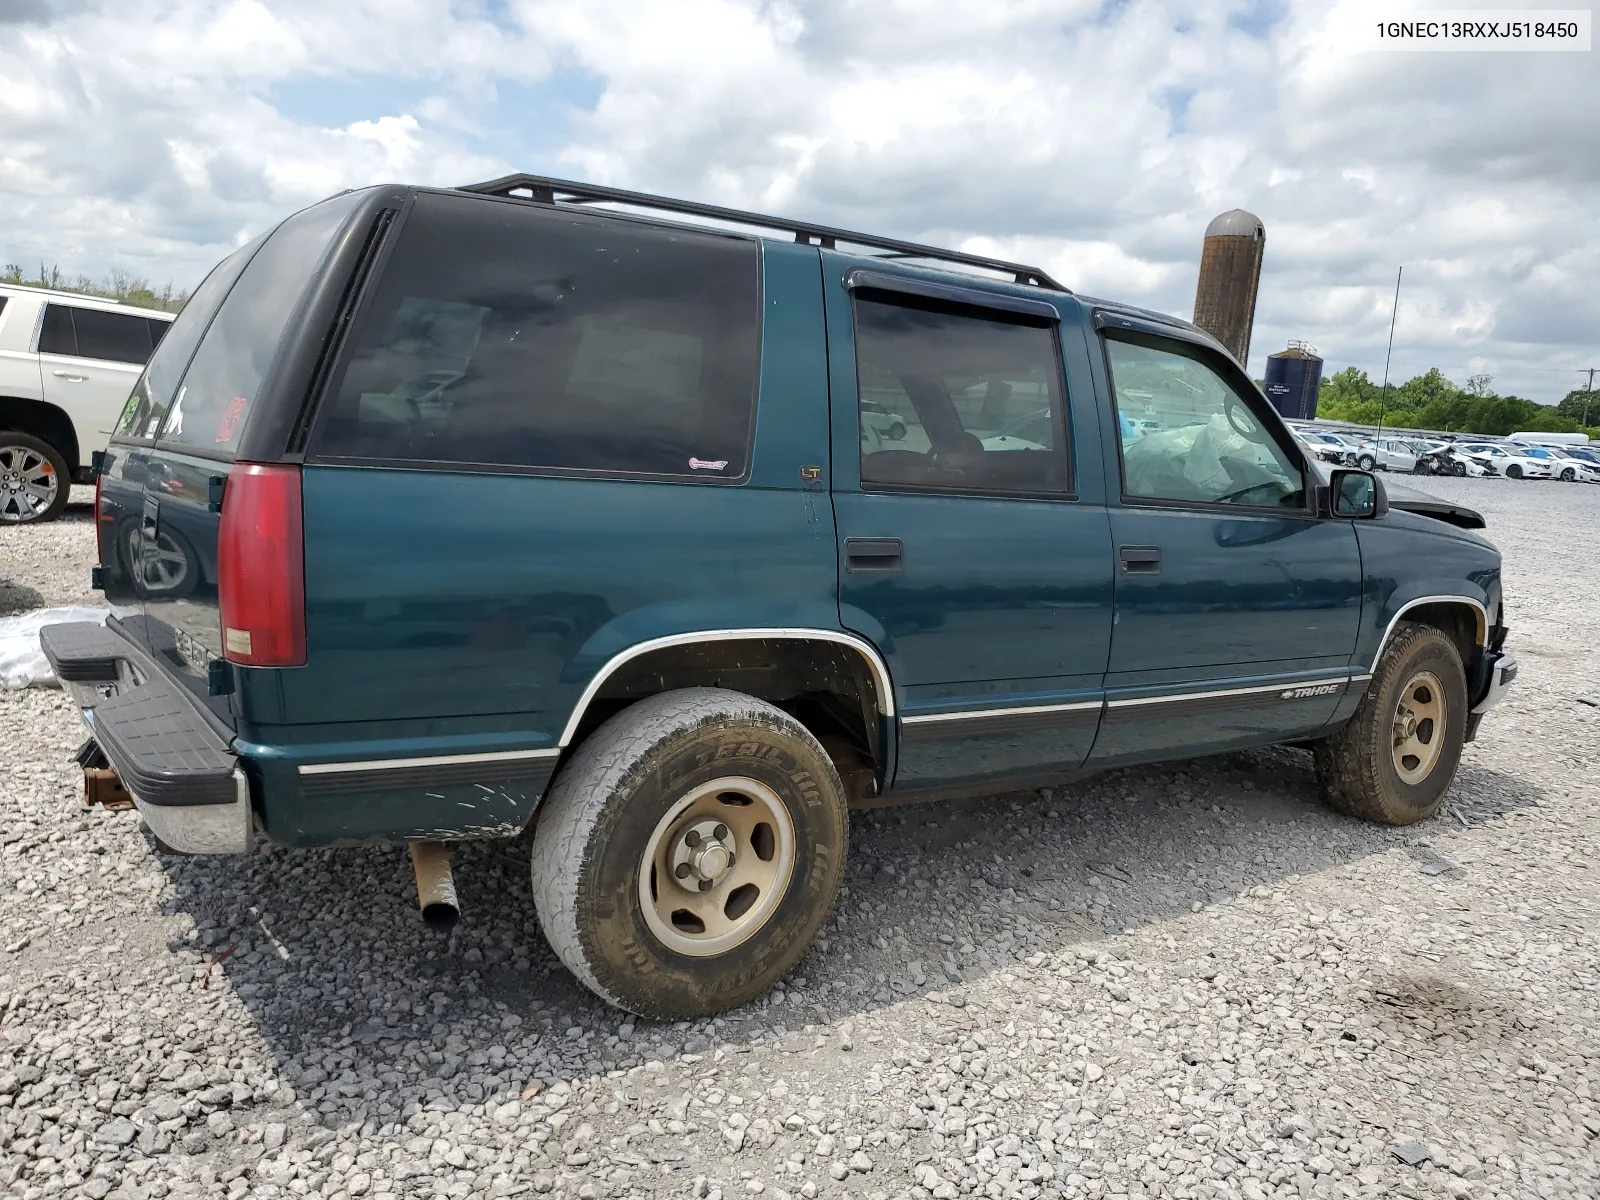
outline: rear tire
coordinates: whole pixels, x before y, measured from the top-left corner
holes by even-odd
[[[1445,634],[1430,626],[1402,621],[1386,647],[1356,713],[1340,731],[1315,743],[1313,751],[1318,779],[1327,803],[1344,814],[1391,825],[1410,825],[1437,814],[1458,767],[1464,741],[1468,705],[1465,672],[1457,648]]]
[[[69,499],[71,484],[70,471],[64,456],[51,444],[31,435],[18,432],[0,432],[0,524],[26,524],[53,520],[60,516]]]
[[[1468,471],[1466,464],[1461,462],[1457,462],[1453,464],[1453,474],[1458,477],[1467,477]]]
[[[752,697],[723,689],[689,688],[648,698],[612,717],[585,740],[559,774],[539,813],[532,853],[532,883],[537,914],[552,948],[578,979],[610,1004],[655,1020],[700,1018],[744,1004],[764,992],[800,960],[821,926],[840,886],[848,843],[844,788],[829,757],[810,732],[782,711]]]

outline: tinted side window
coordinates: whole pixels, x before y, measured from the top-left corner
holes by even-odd
[[[1067,492],[1071,486],[1059,349],[1054,326],[986,310],[981,312],[908,297],[858,294],[855,299],[857,369],[860,411],[861,478],[863,483],[1033,494]]]
[[[333,238],[359,197],[352,195],[324,202],[288,218],[269,237],[244,270],[201,340],[162,426],[158,440],[226,453],[234,451],[257,392],[268,372],[288,323],[321,265]]]
[[[152,348],[158,347],[172,323],[171,321],[157,318],[146,318],[149,338]]]
[[[1302,476],[1252,406],[1204,361],[1201,353],[1181,343],[1131,334],[1105,338],[1117,410],[1125,496],[1144,499],[1281,508],[1304,507]]]
[[[64,305],[53,303],[46,303],[38,345],[38,353],[77,356],[78,350],[71,309]]]
[[[314,446],[323,455],[362,459],[428,461],[734,480],[744,476],[754,408],[760,320],[758,248],[751,240],[541,208],[425,194],[418,198],[352,346]]]
[[[157,347],[127,404],[117,425],[117,434],[148,439],[154,436],[171,402],[190,359],[221,303],[263,241],[262,236],[226,258],[211,271],[170,324],[163,323],[167,333],[157,341]]]
[[[73,308],[72,315],[80,356],[108,361],[144,365],[149,358],[152,348],[148,323],[143,317],[87,308]]]

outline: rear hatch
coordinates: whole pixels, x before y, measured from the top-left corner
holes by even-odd
[[[278,426],[292,423],[293,416],[265,411],[286,405],[297,408],[305,389],[281,391],[286,343],[298,340],[323,307],[310,300],[349,235],[363,193],[350,193],[301,211],[223,262],[196,292],[147,367],[123,415],[101,479],[99,507],[100,550],[108,596],[130,634],[199,701],[229,725],[234,724],[233,683],[224,655],[223,603],[226,587],[219,547],[226,511],[241,507],[224,499],[231,475],[251,474],[238,463],[248,428],[263,421]],[[236,567],[269,549],[255,526],[234,537]],[[246,600],[262,591],[257,582],[232,594]],[[280,464],[275,470],[292,476],[298,497],[297,466]],[[235,659],[253,662],[249,650]]]

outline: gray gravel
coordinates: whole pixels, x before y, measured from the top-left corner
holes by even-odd
[[[1600,488],[1528,482],[1428,480],[1429,489],[1481,507],[1507,557],[1507,596],[1522,678],[1468,754],[1444,817],[1401,832],[1348,822],[1318,806],[1307,754],[1282,748],[1111,774],[1061,789],[855,817],[848,889],[816,949],[771,1000],[717,1021],[638,1025],[590,997],[558,966],[535,926],[523,844],[471,848],[457,857],[465,921],[447,944],[418,921],[402,851],[368,848],[223,860],[159,858],[133,814],[80,813],[69,755],[82,731],[60,691],[0,693],[7,762],[0,783],[0,1192],[8,1195],[227,1196],[936,1196],[1595,1196],[1600,1079],[1596,745],[1600,665],[1591,630],[1600,605]],[[53,527],[0,531],[0,595],[45,605],[84,599],[93,528],[82,510]]]

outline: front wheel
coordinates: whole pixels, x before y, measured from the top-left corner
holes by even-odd
[[[1403,621],[1386,647],[1356,713],[1342,729],[1312,747],[1318,778],[1328,804],[1349,815],[1392,825],[1411,825],[1437,814],[1458,766],[1464,742],[1468,702],[1464,667],[1454,643],[1437,628]]]
[[[1523,470],[1519,465],[1513,464],[1506,468],[1506,476],[1512,479],[1521,479],[1523,476]]]
[[[1572,482],[1576,480],[1576,472],[1574,468],[1568,467],[1563,469],[1560,476],[1560,480],[1564,482]]]
[[[690,687],[635,703],[596,729],[562,769],[539,813],[532,854],[533,893],[538,916],[550,945],[579,980],[609,1003],[656,1020],[705,1017],[745,1003],[767,990],[799,961],[820,927],[840,885],[848,839],[844,788],[830,759],[811,733],[781,710],[746,695],[721,689]]]

